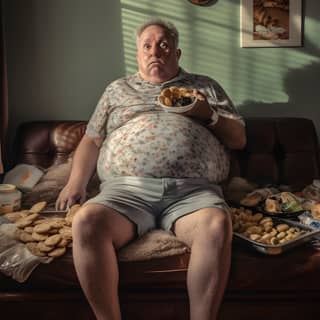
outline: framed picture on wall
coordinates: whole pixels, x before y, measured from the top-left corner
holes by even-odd
[[[301,46],[302,21],[301,12],[301,0],[241,0],[240,11],[240,43],[241,47],[297,47]]]

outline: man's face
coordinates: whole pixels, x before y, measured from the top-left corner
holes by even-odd
[[[178,63],[180,56],[180,49],[177,49],[171,36],[165,32],[165,31],[161,26],[155,25],[150,25],[141,34],[138,40],[137,59],[139,71],[141,76],[144,80],[156,83],[160,83],[171,79],[178,74],[179,67]]]

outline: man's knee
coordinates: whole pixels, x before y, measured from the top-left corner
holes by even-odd
[[[78,241],[84,245],[90,245],[98,242],[101,243],[110,240],[117,249],[121,247],[136,236],[136,228],[134,224],[113,209],[97,204],[89,204],[80,209],[74,217],[72,225],[72,230],[75,241]]]
[[[104,210],[98,206],[94,205],[86,205],[79,210],[73,219],[72,225],[72,229],[73,233],[76,238],[85,242],[91,240],[92,238],[97,239],[102,231],[106,234],[108,234],[108,225],[107,221],[108,221],[105,210]]]
[[[226,233],[230,233],[232,230],[232,223],[231,218],[229,213],[222,209],[214,208],[213,207],[208,215],[208,217],[204,217],[204,221],[202,223],[203,227],[208,229],[209,232],[214,234],[218,231],[220,231]]]
[[[230,241],[232,237],[232,222],[229,213],[222,209],[216,208],[208,208],[205,209],[197,215],[197,231],[194,236],[194,241],[196,237],[197,238],[205,239],[208,243],[212,242],[216,242],[220,240],[224,241]]]
[[[208,244],[216,241],[220,239],[224,242],[227,241],[227,242],[231,241],[232,235],[232,223],[230,215],[227,211],[217,208],[205,208],[200,210],[189,215],[183,217],[177,220],[174,227],[174,231],[176,235],[184,241],[191,247],[195,240],[199,240]]]

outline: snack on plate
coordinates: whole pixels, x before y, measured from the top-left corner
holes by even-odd
[[[301,202],[298,197],[297,197],[293,194],[289,192],[281,192],[281,193],[269,196],[265,201],[264,210],[269,213],[271,214],[288,213],[292,213],[302,211],[304,210]]]
[[[249,193],[248,192],[242,200],[241,198],[240,204],[247,207],[254,207],[271,195],[272,195],[279,191],[278,190],[274,188],[258,188],[260,189],[255,189],[255,190]]]
[[[173,87],[166,88],[162,90],[160,95],[158,98],[160,103],[168,107],[181,107],[189,105],[195,101],[197,97],[196,96],[196,91],[192,89],[182,88],[183,87],[180,88],[172,86]]]
[[[275,224],[271,217],[265,217],[260,213],[253,214],[251,210],[247,209],[239,208],[231,208],[232,216],[233,228],[234,232],[236,232],[251,240],[264,244],[272,245],[283,244],[287,242],[295,239],[305,234],[305,231],[297,227],[292,227],[285,223]]]
[[[249,207],[254,207],[258,205],[263,199],[263,198],[261,194],[256,192],[252,192],[252,193],[246,195],[240,202],[240,204]]]
[[[311,208],[311,213],[312,217],[316,220],[320,220],[320,203],[318,203],[314,205]]]
[[[305,187],[302,191],[302,196],[306,199],[313,200],[317,202],[320,202],[320,180],[314,180],[313,183]]]
[[[280,201],[276,200],[278,199],[271,198],[267,198],[265,201],[265,205],[264,209],[269,213],[278,213],[282,212]]]
[[[34,205],[28,210],[24,210],[17,212],[8,213],[4,215],[7,219],[16,225],[17,229],[14,235],[15,239],[24,243],[31,253],[37,256],[44,257],[58,257],[64,254],[67,248],[72,245],[72,232],[71,228],[73,219],[80,206],[77,204],[71,207],[66,214],[65,217],[49,216],[41,215],[41,211],[45,208],[46,204],[45,202],[39,202]]]

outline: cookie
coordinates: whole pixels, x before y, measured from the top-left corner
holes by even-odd
[[[66,247],[60,247],[62,248],[57,248],[49,252],[48,255],[50,257],[58,257],[63,255],[66,251]]]
[[[44,241],[48,238],[48,234],[42,234],[35,232],[32,233],[32,238],[36,241]]]
[[[45,253],[40,251],[38,247],[38,243],[36,242],[28,242],[26,245],[26,246],[31,253],[36,256],[43,257],[47,255]]]
[[[62,239],[62,235],[60,234],[57,234],[50,236],[44,241],[45,245],[50,246],[54,246],[58,244]]]
[[[72,240],[72,229],[69,227],[63,227],[65,228],[61,228],[59,231],[59,232],[62,236],[64,238],[68,240]]]
[[[20,234],[24,231],[21,229],[16,229],[14,232],[13,236],[14,238],[15,239],[19,241],[20,241]]]
[[[25,243],[30,242],[34,242],[34,240],[31,234],[21,230],[21,232],[19,234],[19,240]]]
[[[44,201],[40,202],[39,202],[35,204],[31,207],[29,211],[33,213],[37,213],[41,212],[46,206],[48,204]]]
[[[38,242],[38,247],[41,252],[45,252],[46,253],[52,251],[54,248],[54,246],[47,246],[43,241],[39,241],[41,242]]]
[[[253,207],[258,205],[263,199],[262,195],[261,194],[257,192],[252,192],[254,193],[247,194],[240,202],[240,204],[249,207]]]
[[[25,216],[19,212],[10,212],[12,213],[8,213],[4,215],[5,218],[9,220],[9,221],[14,223],[21,218],[22,218]]]
[[[69,210],[66,215],[65,220],[69,225],[73,225],[72,224],[73,219],[77,212],[81,207],[79,204],[76,204],[72,206]]]
[[[34,232],[42,234],[45,234],[49,232],[52,228],[50,223],[46,221],[42,222],[44,223],[38,224],[35,226],[34,227]]]
[[[23,230],[28,233],[30,234],[34,233],[33,232],[34,227],[32,226],[28,226],[23,229]]]
[[[65,227],[66,222],[64,218],[51,218],[49,222],[52,228],[59,229],[63,227],[64,225]]]
[[[313,218],[317,220],[320,220],[320,203],[318,203],[314,205],[311,208],[311,213]]]
[[[32,225],[33,221],[38,217],[33,216],[35,215],[39,215],[35,213],[35,214],[25,217],[23,217],[17,220],[15,223],[17,227],[22,228]]]
[[[50,231],[48,233],[49,235],[58,234],[60,229],[61,228],[54,228],[50,229]]]
[[[35,226],[39,224],[40,224],[44,223],[48,220],[39,216],[38,219],[34,220],[32,225]]]
[[[69,245],[70,241],[71,240],[67,240],[67,239],[62,237],[61,241],[55,246],[60,248],[63,247],[67,247]]]

